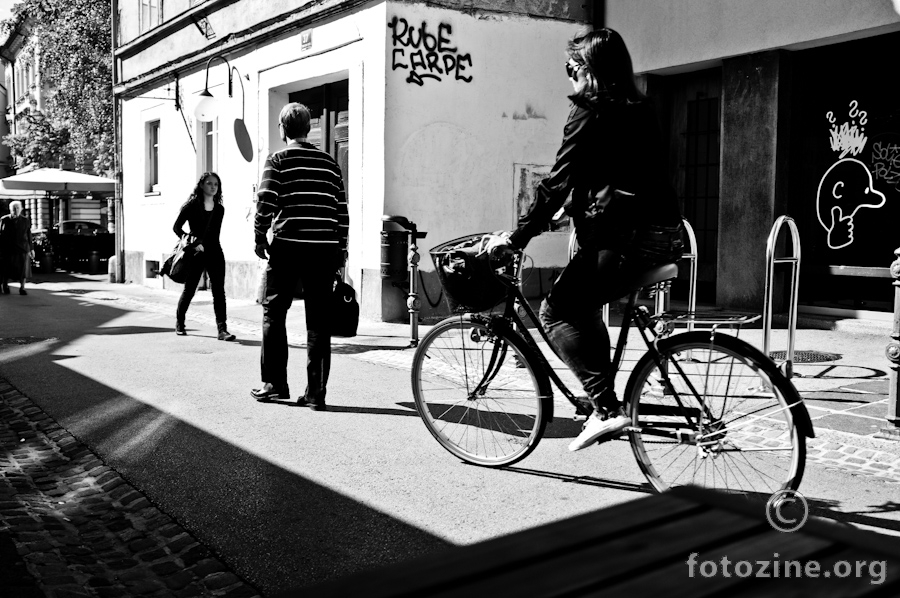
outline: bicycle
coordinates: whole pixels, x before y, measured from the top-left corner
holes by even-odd
[[[696,484],[730,491],[770,495],[777,490],[798,488],[805,468],[806,438],[814,436],[811,420],[798,392],[773,361],[742,339],[718,331],[723,326],[738,328],[760,317],[735,314],[705,319],[691,312],[652,313],[637,302],[641,289],[665,287],[678,275],[677,264],[666,264],[641,273],[632,280],[613,359],[614,372],[621,366],[630,327],[635,325],[648,349],[637,362],[625,385],[624,404],[633,425],[625,429],[638,465],[653,487],[661,492],[675,485]],[[467,463],[491,467],[509,466],[528,456],[537,446],[554,414],[552,382],[576,409],[576,419],[587,417],[593,409],[585,399],[577,397],[561,380],[529,332],[519,308],[553,351],[553,344],[519,288],[524,252],[515,251],[511,262],[498,268],[492,256],[480,272],[471,253],[446,249],[479,242],[482,235],[472,235],[443,244],[432,251],[445,293],[451,297],[470,295],[460,302],[475,308],[440,321],[423,338],[413,357],[412,384],[416,407],[428,430],[445,449]],[[469,277],[449,285],[450,259],[469,267]],[[485,302],[476,298],[487,289],[494,307],[505,301],[502,313],[483,313]],[[675,333],[676,326],[689,322],[709,329]]]

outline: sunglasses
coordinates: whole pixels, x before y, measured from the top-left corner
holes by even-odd
[[[570,79],[577,79],[577,72],[584,66],[579,64],[573,64],[572,61],[566,61],[565,65],[566,73]]]

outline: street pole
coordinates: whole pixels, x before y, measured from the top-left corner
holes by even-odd
[[[898,413],[898,385],[900,385],[900,248],[894,250],[895,258],[890,267],[890,274],[893,279],[894,295],[894,306],[891,338],[885,349],[885,354],[890,363],[888,412],[886,418],[889,425],[883,428],[877,436],[894,440],[900,441],[900,413]]]

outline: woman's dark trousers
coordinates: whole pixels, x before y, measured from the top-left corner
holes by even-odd
[[[336,264],[338,249],[336,245],[319,246],[307,244],[280,243],[276,240],[270,248],[265,285],[265,296],[263,300],[263,333],[261,353],[261,380],[280,388],[287,384],[288,350],[285,317],[292,303],[298,283],[302,286],[307,332],[307,387],[304,395],[310,402],[324,403],[330,368],[331,348],[331,298],[337,269]]]
[[[198,252],[193,260],[177,306],[176,317],[177,323],[183,325],[188,308],[193,298],[204,270],[207,272],[212,293],[215,318],[220,331],[224,328],[227,321],[225,291],[224,292],[225,264],[224,254],[220,251],[208,250]]]
[[[581,250],[573,258],[560,275],[541,307],[540,318],[560,357],[579,379],[595,409],[611,412],[620,407],[614,388],[615,375],[610,358],[610,338],[602,317],[602,306],[625,295],[628,291],[625,281],[628,275],[622,263],[620,252],[609,250]]]

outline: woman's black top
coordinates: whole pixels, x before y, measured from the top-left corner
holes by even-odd
[[[183,227],[186,221],[189,225],[191,235],[198,236],[198,241],[191,245],[201,244],[204,246],[204,250],[221,251],[221,247],[219,238],[224,214],[224,207],[219,203],[214,203],[213,211],[205,211],[203,200],[189,200],[182,207],[172,229],[180,237],[185,234]]]
[[[649,100],[630,102],[605,99],[588,103],[582,100],[574,102],[565,126],[563,140],[550,175],[538,185],[534,200],[527,213],[519,219],[518,228],[511,234],[510,243],[523,249],[531,239],[545,229],[571,193],[572,200],[565,210],[573,219],[580,247],[616,248],[629,231],[652,225],[676,226],[682,221],[675,192],[668,180],[667,153],[652,104]],[[613,195],[619,197],[600,216],[588,222],[586,216],[601,198]],[[613,190],[626,192],[613,194]]]

